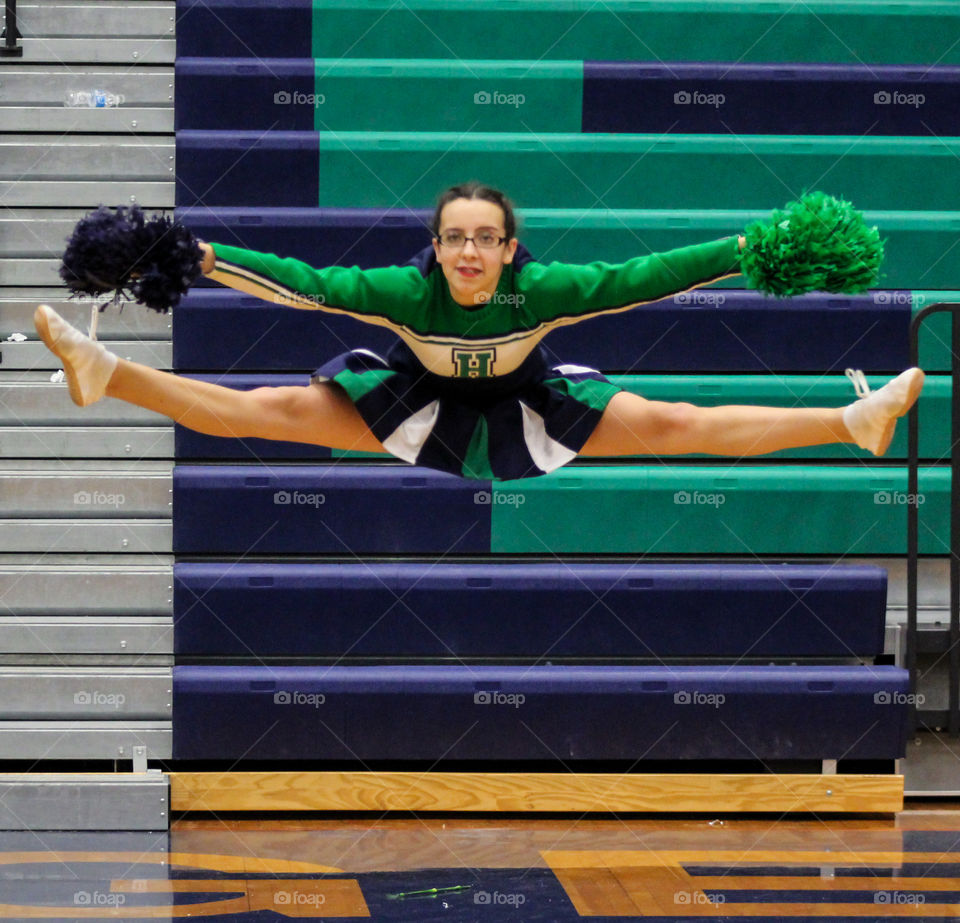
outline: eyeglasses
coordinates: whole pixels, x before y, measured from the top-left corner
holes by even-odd
[[[507,238],[498,235],[491,231],[481,231],[472,237],[466,236],[461,230],[450,230],[439,233],[439,238],[442,245],[454,248],[464,247],[467,241],[472,241],[477,248],[484,249],[493,249],[505,242]]]

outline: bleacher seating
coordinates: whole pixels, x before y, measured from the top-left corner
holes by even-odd
[[[305,765],[455,761],[503,769],[533,761],[686,760],[691,768],[734,761],[866,760],[888,772],[906,750],[908,677],[884,642],[884,573],[856,559],[901,556],[905,547],[905,432],[881,462],[852,447],[815,448],[768,458],[580,461],[543,479],[493,485],[409,467],[384,456],[348,457],[319,448],[198,436],[178,428],[174,496],[175,593],[174,756],[185,763],[237,759]],[[841,370],[853,365],[881,378],[906,366],[907,328],[915,310],[959,286],[954,244],[960,219],[947,196],[959,151],[949,125],[960,91],[960,47],[951,43],[960,10],[947,2],[852,4],[615,1],[598,7],[572,0],[486,0],[466,6],[350,0],[180,0],[177,78],[178,214],[203,238],[299,257],[315,265],[403,263],[430,240],[425,224],[438,191],[472,177],[503,186],[520,204],[522,242],[542,260],[606,261],[731,234],[809,187],[852,199],[880,227],[889,251],[878,291],[857,298],[815,295],[783,302],[742,291],[742,279],[550,334],[544,345],[559,360],[594,364],[650,398],[711,403],[844,404],[853,397]],[[198,286],[175,316],[174,368],[241,387],[298,382],[328,357],[355,346],[385,350],[390,336],[343,318],[281,308],[208,286]],[[949,381],[931,374],[923,400],[923,554],[938,555],[948,546],[947,471],[935,465],[947,448]],[[949,369],[948,350],[932,335],[925,339],[928,372]]]
[[[471,60],[256,58],[195,57],[183,59],[177,73],[177,126],[208,130],[311,130],[361,132],[416,132],[475,131],[715,134],[953,136],[951,114],[960,102],[960,67],[922,67],[821,64],[712,64],[654,61]],[[313,107],[294,103],[309,96],[315,101]],[[241,95],[244,107],[231,105]],[[276,89],[281,78],[286,89]]]
[[[533,662],[557,662],[586,656],[659,662],[667,658],[744,658],[748,663],[771,657],[870,658],[883,650],[883,627],[877,616],[886,603],[887,575],[880,567],[837,565],[650,564],[574,562],[346,562],[179,563],[175,568],[174,600],[178,612],[176,654],[183,660],[200,662],[204,658],[257,656],[266,660],[310,657],[344,663],[391,657],[472,660],[520,658]],[[520,625],[516,620],[517,600],[523,599],[527,612]]]

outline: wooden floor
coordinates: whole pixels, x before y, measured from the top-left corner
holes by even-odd
[[[960,918],[960,803],[910,802],[898,815],[837,818],[757,816],[527,819],[427,817],[252,819],[185,817],[164,833],[0,833],[0,919],[245,921],[343,919],[476,921],[663,920],[721,919],[938,920]]]

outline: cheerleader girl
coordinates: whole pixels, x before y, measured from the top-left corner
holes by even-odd
[[[518,243],[513,208],[502,192],[474,182],[447,189],[435,207],[432,245],[406,265],[364,270],[337,266],[318,269],[299,261],[216,243],[189,243],[195,272],[244,292],[296,308],[342,313],[393,330],[400,340],[385,358],[359,348],[319,367],[307,386],[269,387],[241,391],[164,372],[119,358],[41,304],[34,317],[39,335],[62,362],[71,397],[81,407],[108,395],[163,414],[184,426],[209,435],[291,441],[339,449],[389,453],[405,461],[472,478],[503,480],[545,474],[578,457],[704,454],[741,457],[818,444],[851,443],[881,456],[888,449],[897,419],[907,413],[921,391],[925,373],[913,367],[871,394],[862,373],[847,369],[859,399],[842,408],[708,407],[655,401],[621,390],[597,371],[577,365],[549,365],[540,342],[552,329],[651,302],[738,274],[747,257],[758,258],[743,235],[631,259],[619,265],[539,263]],[[70,262],[69,248],[63,272],[73,280],[85,274]]]

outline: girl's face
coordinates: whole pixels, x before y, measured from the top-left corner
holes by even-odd
[[[433,244],[438,261],[447,280],[452,297],[457,303],[466,307],[474,307],[486,303],[495,291],[504,265],[512,262],[517,244],[516,238],[498,244],[492,248],[477,247],[476,237],[505,238],[504,213],[500,206],[487,200],[458,198],[446,204],[441,213],[439,238],[434,238]],[[443,242],[444,238],[452,232],[457,232],[461,238],[473,238],[452,246]]]

